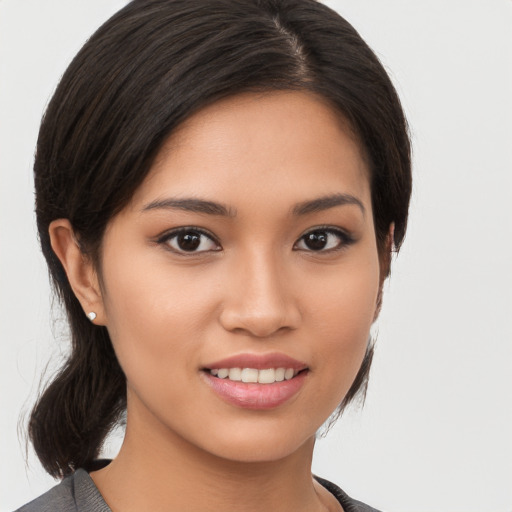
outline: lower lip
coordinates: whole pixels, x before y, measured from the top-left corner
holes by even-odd
[[[207,382],[218,396],[230,404],[243,408],[250,409],[271,409],[279,406],[285,403],[298,393],[305,381],[307,371],[302,371],[292,379],[270,384],[245,383],[237,381],[232,381],[228,379],[220,379],[206,372],[203,372]]]

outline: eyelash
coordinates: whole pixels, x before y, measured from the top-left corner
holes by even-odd
[[[295,250],[304,250],[315,254],[320,253],[329,253],[341,251],[352,245],[355,241],[354,237],[345,231],[341,229],[328,226],[319,226],[311,229],[304,233],[295,244],[294,247]],[[326,233],[330,235],[335,235],[339,240],[339,241],[336,247],[331,248],[323,250],[301,249],[295,249],[295,247],[299,242],[304,240],[306,236],[314,234],[315,233]]]
[[[180,255],[185,255],[200,254],[206,252],[217,252],[221,250],[220,245],[213,235],[203,229],[191,226],[175,229],[165,233],[157,239],[157,243],[166,245],[169,250]],[[170,246],[170,241],[182,235],[186,235],[187,234],[193,234],[200,235],[208,239],[220,248],[206,251],[188,251]]]
[[[191,226],[175,229],[165,233],[157,239],[157,243],[166,245],[168,250],[180,255],[195,255],[210,252],[217,252],[221,250],[221,246],[213,235],[201,228]],[[355,240],[352,236],[345,231],[338,228],[334,228],[329,226],[318,226],[309,230],[300,237],[294,245],[293,250],[299,250],[313,253],[313,254],[338,252],[353,244]],[[180,236],[180,235],[193,234],[205,237],[215,244],[219,248],[199,251],[194,250],[188,251],[178,248],[170,246],[170,242]],[[305,240],[305,237],[317,233],[332,235],[336,236],[339,240],[338,244],[334,247],[327,249],[321,249],[317,250],[306,248],[295,248],[300,242]],[[198,248],[203,243],[200,239]]]

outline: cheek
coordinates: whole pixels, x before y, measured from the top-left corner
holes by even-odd
[[[346,333],[348,339],[358,340],[357,333],[367,333],[373,321],[375,313],[379,288],[379,265],[377,256],[365,257],[364,254],[353,258],[336,271],[316,279],[312,279],[308,287],[310,291],[309,305],[311,318],[316,318],[319,322],[318,327],[326,339],[334,339],[341,333]],[[355,336],[348,336],[351,332]]]
[[[105,281],[104,303],[109,334],[121,366],[128,374],[131,367],[136,372],[143,373],[143,367],[156,368],[164,362],[175,361],[178,354],[193,350],[207,321],[207,309],[211,299],[204,290],[212,290],[199,277],[196,283],[190,281],[190,276],[158,261],[137,261],[137,256],[133,254],[130,258],[120,257],[108,258],[109,266],[104,269]],[[185,361],[192,363],[188,356]]]
[[[337,279],[326,280],[316,287],[310,301],[310,313],[312,332],[316,333],[317,346],[313,356],[313,361],[325,374],[324,382],[328,389],[336,390],[331,397],[333,406],[336,407],[348,390],[358,372],[368,344],[369,332],[374,319],[379,288],[379,267],[377,259],[373,257],[364,265],[359,264],[345,267]]]

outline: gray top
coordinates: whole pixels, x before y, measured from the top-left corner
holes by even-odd
[[[112,512],[104,500],[98,489],[89,475],[84,469],[78,469],[74,474],[63,479],[61,483],[55,486],[39,497],[18,509],[16,512]]]
[[[78,469],[74,474],[66,478],[62,482],[31,502],[19,508],[16,512],[112,512],[109,508],[89,474],[83,469]],[[333,483],[315,476],[317,481],[336,497],[346,512],[378,512],[377,510],[351,498]]]

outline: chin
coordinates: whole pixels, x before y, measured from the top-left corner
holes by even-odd
[[[316,429],[306,432],[298,432],[282,426],[253,426],[246,429],[239,428],[235,431],[225,432],[220,436],[209,435],[207,443],[202,444],[201,448],[217,457],[235,462],[246,463],[258,463],[278,461],[288,457],[310,444],[312,449],[315,439]]]

